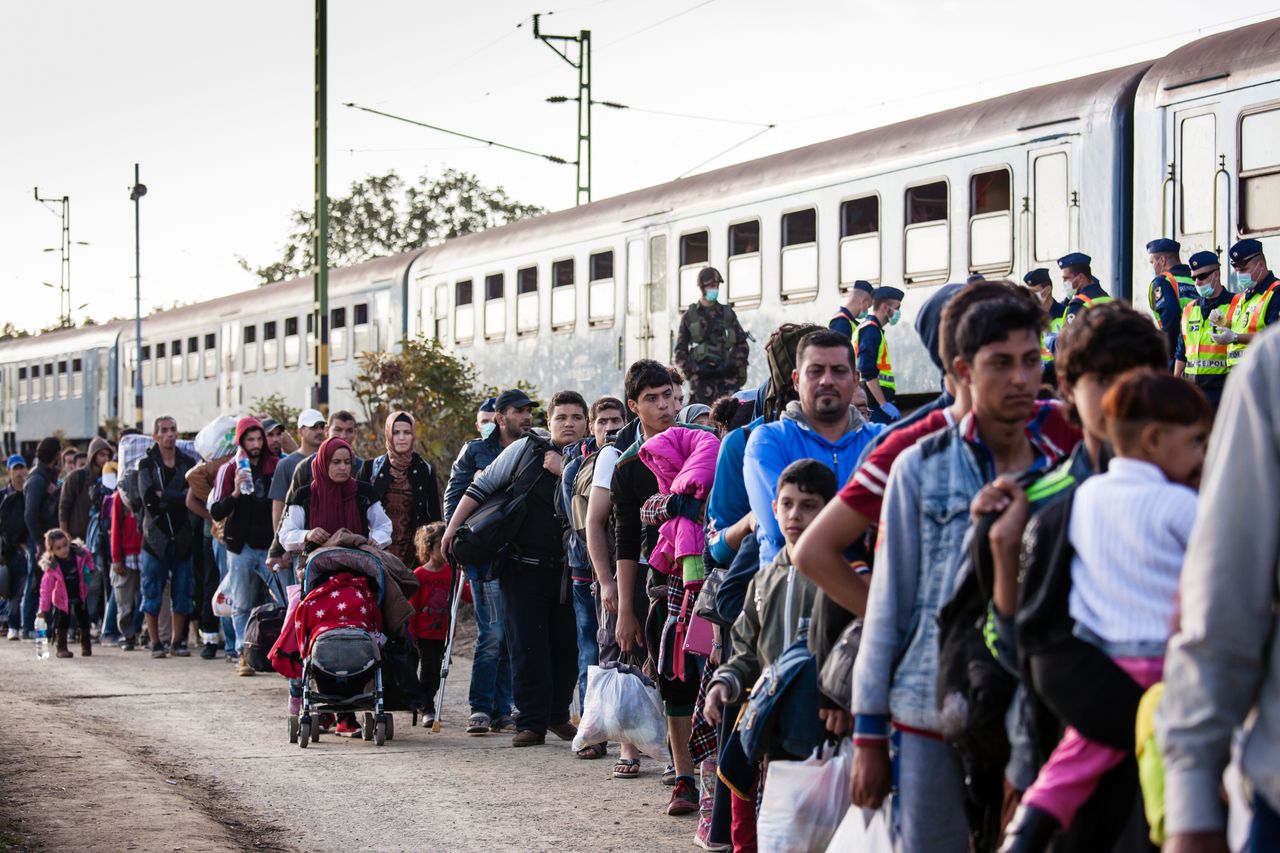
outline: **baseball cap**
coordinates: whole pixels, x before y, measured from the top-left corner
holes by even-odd
[[[300,412],[297,421],[297,426],[300,428],[313,426],[319,424],[324,424],[326,420],[324,415],[319,410],[312,408],[307,408]],[[264,429],[267,423],[264,420]]]
[[[6,468],[11,469],[17,467],[27,468],[27,464],[24,458],[21,454],[14,454],[7,458]]]
[[[269,417],[267,417],[262,419],[261,423],[265,433],[269,434],[278,429],[283,429],[283,425],[274,419]]]
[[[523,408],[527,406],[538,407],[539,403],[531,399],[522,389],[509,389],[501,393],[497,398],[494,409],[499,413],[503,412],[510,408]]]

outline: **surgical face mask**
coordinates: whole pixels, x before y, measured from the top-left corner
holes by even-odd
[[[491,421],[482,425],[480,429],[480,434],[483,440],[491,436],[497,427],[497,423]]]
[[[1208,298],[1214,293],[1214,285],[1207,283],[1196,283],[1196,290],[1201,297]]]
[[[1250,273],[1242,271],[1237,273],[1237,280],[1240,291],[1245,291],[1251,288],[1254,283]]]
[[[718,302],[719,291],[718,288],[710,288],[705,291],[705,298],[710,302]]]
[[[867,318],[869,314],[869,310],[864,310],[856,317],[857,321],[861,322]]]
[[[889,325],[896,325],[900,321],[901,317],[901,309],[895,309],[893,313],[889,319]]]
[[[117,487],[118,479],[118,475],[115,473],[104,473],[101,477],[103,487],[109,490],[113,490]]]

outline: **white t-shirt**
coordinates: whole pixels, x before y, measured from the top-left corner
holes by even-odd
[[[592,486],[610,490],[614,471],[621,453],[615,446],[607,446],[598,452],[593,473]]]

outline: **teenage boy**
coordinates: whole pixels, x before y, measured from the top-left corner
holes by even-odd
[[[141,494],[143,547],[141,562],[142,609],[152,645],[151,658],[165,658],[167,653],[160,640],[158,617],[166,581],[169,585],[172,611],[172,655],[179,657],[190,656],[186,640],[188,619],[193,609],[194,579],[192,565],[193,532],[186,506],[187,485],[186,474],[195,464],[195,460],[177,448],[178,424],[172,416],[160,416],[154,420],[153,435],[155,443],[146,453],[138,469],[137,491]]]
[[[892,778],[889,747],[891,718],[897,747],[897,793],[894,806],[905,850],[960,851],[968,850],[964,773],[958,754],[939,734],[936,688],[939,643],[937,619],[963,562],[969,503],[984,484],[1001,474],[1049,467],[1061,454],[1045,441],[1032,417],[1041,378],[1040,337],[1044,314],[1037,300],[1023,289],[1011,288],[1007,294],[972,307],[956,325],[954,375],[970,394],[971,410],[955,425],[933,435],[903,453],[892,467],[884,499],[876,561],[860,650],[854,670],[855,766],[852,782],[852,801],[865,808],[878,808],[889,792]]]

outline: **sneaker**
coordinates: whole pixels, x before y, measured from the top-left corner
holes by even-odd
[[[496,733],[514,732],[516,727],[515,719],[509,715],[503,715],[494,720],[490,727],[489,731]]]
[[[336,723],[336,715],[330,712],[319,713],[317,723],[319,727],[319,731],[323,734],[331,733]]]
[[[130,636],[123,639],[122,649],[125,651],[131,651],[135,650],[136,644],[136,637]]]
[[[514,736],[512,742],[512,746],[517,748],[524,747],[528,747],[545,744],[545,734],[541,734],[531,731],[521,731]]]
[[[214,660],[218,655],[219,650],[216,644],[210,643],[205,643],[202,648],[200,655],[201,659],[206,660]]]
[[[697,793],[693,785],[686,779],[677,779],[667,810],[667,815],[676,816],[689,814],[698,810],[698,800]]]
[[[354,714],[343,714],[338,719],[336,727],[336,734],[340,736],[351,737],[358,737],[362,736],[362,731],[361,727],[358,723]]]
[[[184,641],[173,644],[170,654],[175,657],[190,657],[190,652],[186,642]]]
[[[167,653],[163,645],[159,643],[156,643],[151,646],[150,654],[152,658],[158,659],[167,657]]]
[[[700,823],[698,831],[695,835],[694,842],[695,846],[710,853],[730,853],[732,850],[732,845],[728,843],[719,843],[710,841],[703,829],[703,824]],[[709,828],[709,821],[707,825]]]
[[[14,628],[9,628],[7,632],[7,639],[10,641],[20,641],[20,633],[18,629]]]
[[[469,717],[466,730],[467,734],[477,735],[487,733],[491,731],[491,721],[489,715],[482,712],[474,712]]]
[[[549,726],[547,730],[554,734],[563,741],[572,741],[577,733],[577,727],[568,722]]]
[[[671,764],[667,764],[663,772],[661,778],[662,784],[669,786],[674,786],[676,783],[676,774],[674,766]]]
[[[234,664],[238,663],[239,657],[235,649],[227,648],[225,652],[225,662]]]
[[[237,671],[237,676],[247,677],[256,675],[256,671],[250,664],[247,659],[247,655],[241,651],[238,662]]]

